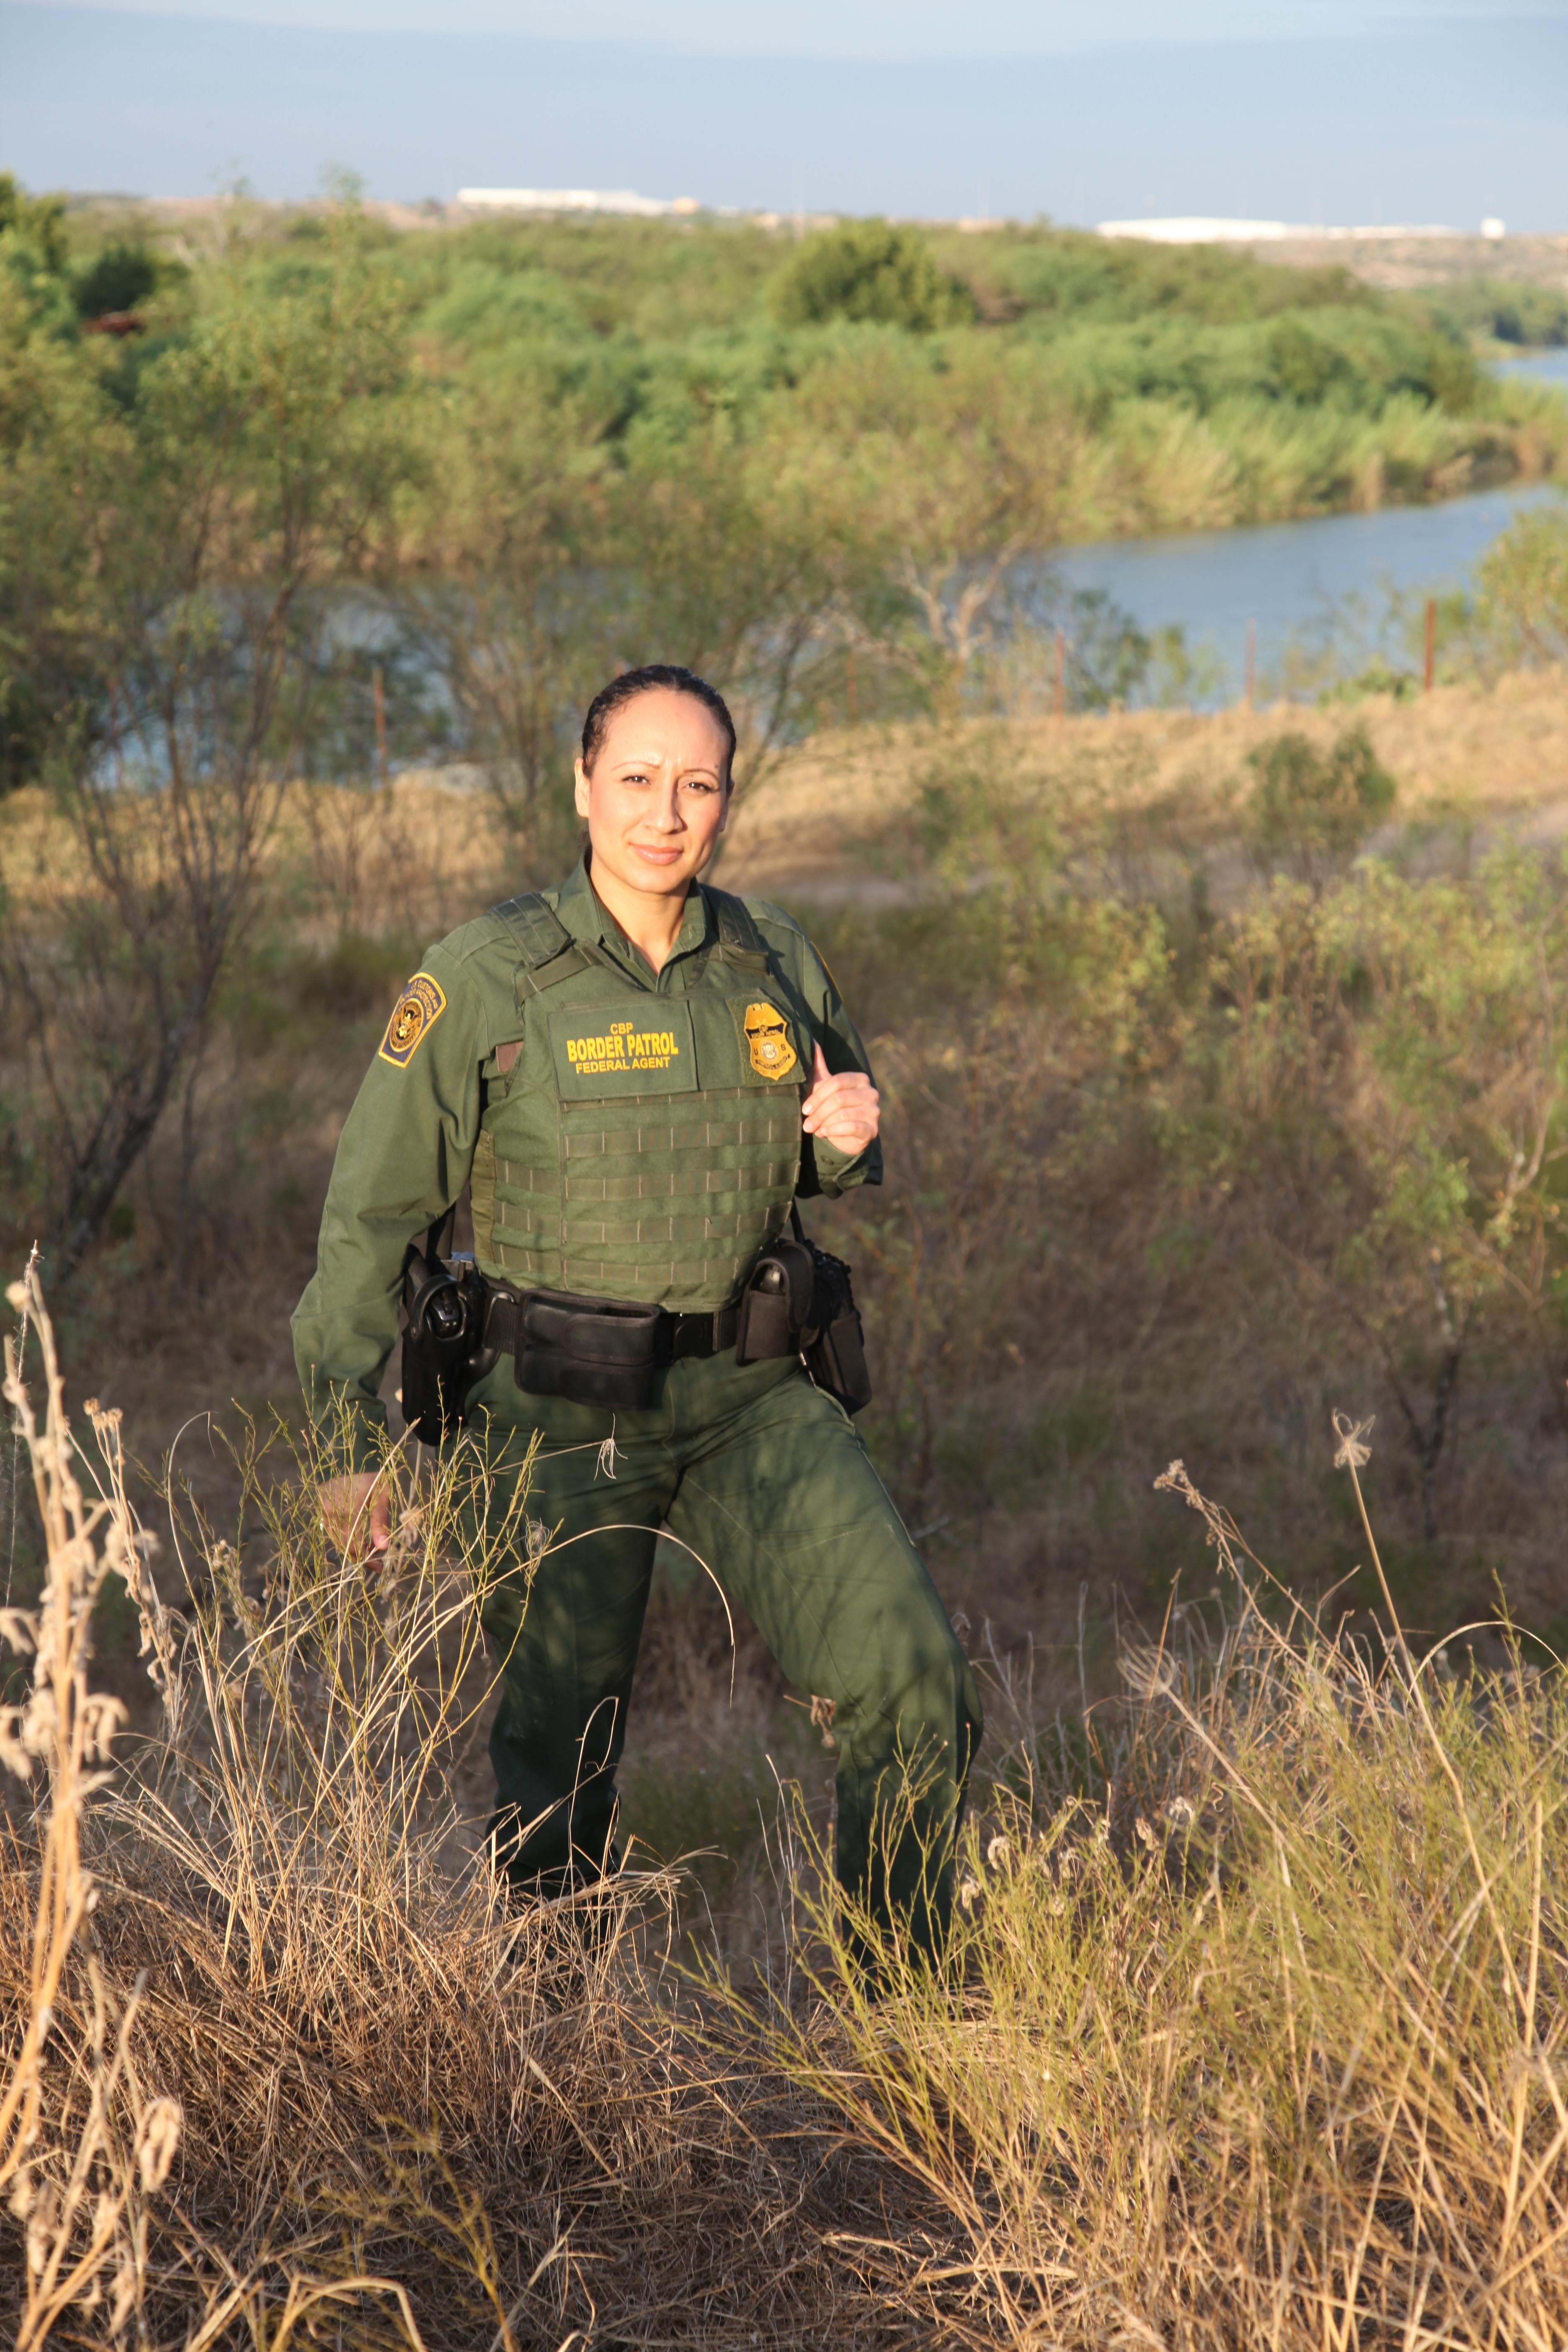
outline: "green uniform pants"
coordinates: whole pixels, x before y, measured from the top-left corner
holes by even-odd
[[[934,1587],[848,1417],[791,1361],[737,1367],[732,1351],[672,1365],[652,1410],[618,1413],[520,1393],[504,1360],[469,1394],[468,1424],[492,1460],[517,1460],[535,1428],[542,1435],[527,1510],[555,1534],[530,1592],[517,1572],[491,1585],[484,1623],[501,1662],[502,1695],[489,1745],[498,1784],[499,1845],[515,1879],[559,1888],[596,1876],[612,1856],[616,1770],[660,1524],[695,1551],[762,1631],[788,1681],[801,1693],[832,1699],[838,1756],[835,1852],[838,1880],[882,1920],[900,1916],[925,1948],[941,1933],[950,1907],[953,1835],[982,1718],[973,1677]],[[615,1429],[613,1475],[600,1451]]]

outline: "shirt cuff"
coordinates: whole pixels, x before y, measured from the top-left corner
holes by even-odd
[[[879,1185],[882,1182],[882,1157],[879,1139],[875,1139],[857,1154],[846,1153],[822,1137],[813,1137],[810,1143],[818,1194],[831,1199],[866,1183]]]

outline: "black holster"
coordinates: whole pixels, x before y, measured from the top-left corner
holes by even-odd
[[[851,1415],[869,1402],[872,1390],[865,1352],[863,1325],[853,1295],[850,1268],[847,1262],[810,1244],[816,1268],[812,1326],[803,1349],[806,1365],[816,1383],[836,1398]]]
[[[425,1247],[410,1243],[404,1263],[403,1299],[405,1319],[402,1344],[400,1400],[405,1425],[421,1443],[435,1445],[452,1433],[460,1420],[463,1393],[469,1381],[471,1360],[482,1340],[484,1282],[472,1264],[450,1265],[438,1254],[438,1230],[426,1236]]]

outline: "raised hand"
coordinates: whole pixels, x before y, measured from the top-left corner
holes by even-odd
[[[868,1076],[858,1072],[830,1076],[820,1045],[813,1050],[813,1081],[801,1104],[804,1132],[821,1139],[849,1157],[858,1156],[878,1135],[879,1124],[879,1094]]]

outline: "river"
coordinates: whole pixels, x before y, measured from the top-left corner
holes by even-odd
[[[1210,707],[1236,699],[1242,689],[1248,623],[1256,628],[1257,691],[1262,697],[1363,668],[1377,655],[1408,668],[1413,656],[1405,631],[1423,597],[1462,588],[1476,561],[1517,513],[1563,499],[1560,488],[1539,483],[1509,486],[1430,505],[1401,506],[1270,525],[1101,542],[1062,551],[1058,572],[1072,591],[1102,591],[1145,632],[1179,625],[1198,667],[1189,699]],[[1502,362],[1502,372],[1521,373],[1568,390],[1568,350],[1552,350]]]

